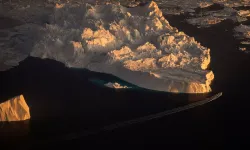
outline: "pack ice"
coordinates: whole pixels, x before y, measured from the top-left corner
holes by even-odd
[[[127,8],[120,5],[109,4],[105,5],[92,5],[88,4],[74,5],[55,5],[54,12],[51,16],[50,23],[42,27],[39,31],[38,37],[30,53],[31,56],[36,57],[53,59],[62,62],[68,67],[81,68],[86,68],[92,71],[107,73],[112,74],[126,81],[134,84],[140,87],[153,90],[183,93],[205,93],[211,91],[210,85],[214,77],[213,72],[207,69],[210,62],[210,49],[202,46],[191,37],[169,25],[169,23],[163,16],[161,11],[155,2],[151,2],[142,7]]]

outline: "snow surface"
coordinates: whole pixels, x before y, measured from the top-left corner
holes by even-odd
[[[93,5],[84,3],[71,5],[67,4],[59,4],[55,6],[49,18],[49,24],[41,25],[37,25],[31,23],[16,27],[14,31],[10,31],[14,36],[5,41],[8,43],[2,46],[3,58],[2,60],[5,65],[10,66],[16,65],[21,60],[30,55],[34,57],[53,59],[62,62],[68,67],[81,68],[86,68],[92,71],[101,72],[112,74],[126,81],[143,88],[161,91],[188,93],[203,93],[211,91],[210,85],[214,77],[213,72],[207,69],[210,62],[210,50],[202,46],[191,37],[169,25],[168,21],[164,18],[161,11],[155,2],[151,2],[142,7],[127,8],[120,5],[109,4],[105,5]],[[12,58],[14,54],[18,54],[17,59]]]

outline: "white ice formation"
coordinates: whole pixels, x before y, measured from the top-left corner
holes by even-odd
[[[104,85],[111,88],[119,89],[123,89],[128,88],[130,87],[120,85],[119,83],[115,82],[116,83],[109,82]]]
[[[213,72],[207,69],[210,62],[210,50],[202,46],[191,37],[169,25],[168,21],[164,18],[161,11],[155,2],[151,2],[142,7],[128,8],[118,5],[109,4],[105,5],[92,5],[88,4],[70,5],[55,5],[54,12],[51,16],[50,23],[37,30],[38,34],[35,39],[34,45],[29,54],[35,57],[54,59],[64,63],[67,67],[82,68],[86,68],[92,71],[101,72],[112,74],[126,81],[143,88],[161,91],[188,93],[205,93],[211,91],[210,85],[214,77]]]

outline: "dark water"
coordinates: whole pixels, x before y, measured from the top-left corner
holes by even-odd
[[[90,130],[99,128],[119,121],[123,121],[159,112],[181,106],[197,100],[204,99],[208,95],[202,94],[173,94],[151,91],[143,89],[139,89],[115,90],[96,85],[89,79],[100,79],[108,81],[120,81],[113,76],[111,76],[106,74],[96,73],[83,69],[71,69],[64,67],[64,65],[58,62],[51,60],[41,60],[43,59],[29,57],[18,66],[8,71],[1,72],[1,85],[4,87],[1,91],[0,100],[3,101],[16,95],[23,94],[29,106],[30,106],[31,120],[26,124],[28,129],[26,134],[22,133],[21,135],[28,139],[25,141],[36,140],[43,140],[48,138],[53,139],[53,136],[58,136],[85,130]],[[5,141],[8,136],[7,143],[10,138],[15,138],[16,136],[14,131],[12,136],[5,135]],[[1,129],[7,132],[8,122]],[[22,130],[23,126],[17,130]]]
[[[180,95],[158,92],[139,90],[125,90],[117,91],[113,89],[105,88],[96,85],[89,81],[90,78],[96,78],[106,80],[114,80],[114,77],[104,74],[89,72],[86,70],[66,69],[63,64],[50,60],[43,60],[35,58],[29,58],[23,61],[19,66],[4,72],[0,72],[1,85],[0,100],[2,101],[19,94],[23,94],[30,108],[32,119],[28,122],[17,125],[4,124],[0,130],[1,141],[12,143],[7,146],[28,149],[29,146],[32,149],[59,148],[84,149],[89,147],[94,148],[102,146],[106,146],[118,149],[123,148],[156,148],[156,146],[163,146],[163,148],[200,148],[204,149],[219,148],[235,148],[240,149],[249,141],[250,101],[249,95],[250,89],[248,86],[250,82],[250,55],[244,53],[238,50],[239,41],[235,40],[233,36],[233,29],[237,24],[230,21],[225,21],[212,27],[204,29],[199,29],[184,22],[186,16],[165,16],[171,25],[176,27],[180,30],[193,37],[203,45],[211,49],[211,55],[212,59],[210,67],[214,72],[215,79],[211,87],[215,93],[222,91],[223,95],[220,99],[203,106],[159,119],[95,135],[81,138],[76,140],[35,145],[32,142],[37,139],[44,139],[56,135],[63,135],[72,132],[97,128],[112,123],[158,112],[188,103],[197,99],[203,99],[206,95],[190,95],[184,94]],[[8,132],[10,130],[14,131],[12,133]]]

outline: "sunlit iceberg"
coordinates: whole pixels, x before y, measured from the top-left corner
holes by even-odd
[[[202,46],[191,37],[169,25],[169,23],[163,16],[161,11],[155,2],[151,2],[142,7],[127,8],[117,4],[96,5],[84,4],[75,5],[61,4],[56,5],[53,12],[50,16],[49,24],[36,28],[37,35],[32,38],[34,43],[33,47],[28,52],[26,48],[26,54],[34,57],[54,59],[63,63],[68,67],[79,68],[85,68],[93,71],[106,73],[114,75],[126,81],[143,88],[160,91],[187,93],[203,93],[211,91],[210,85],[214,77],[213,72],[207,69],[210,62],[210,50]],[[31,33],[27,31],[33,31],[33,26],[25,31]],[[19,28],[21,31],[29,25]]]

